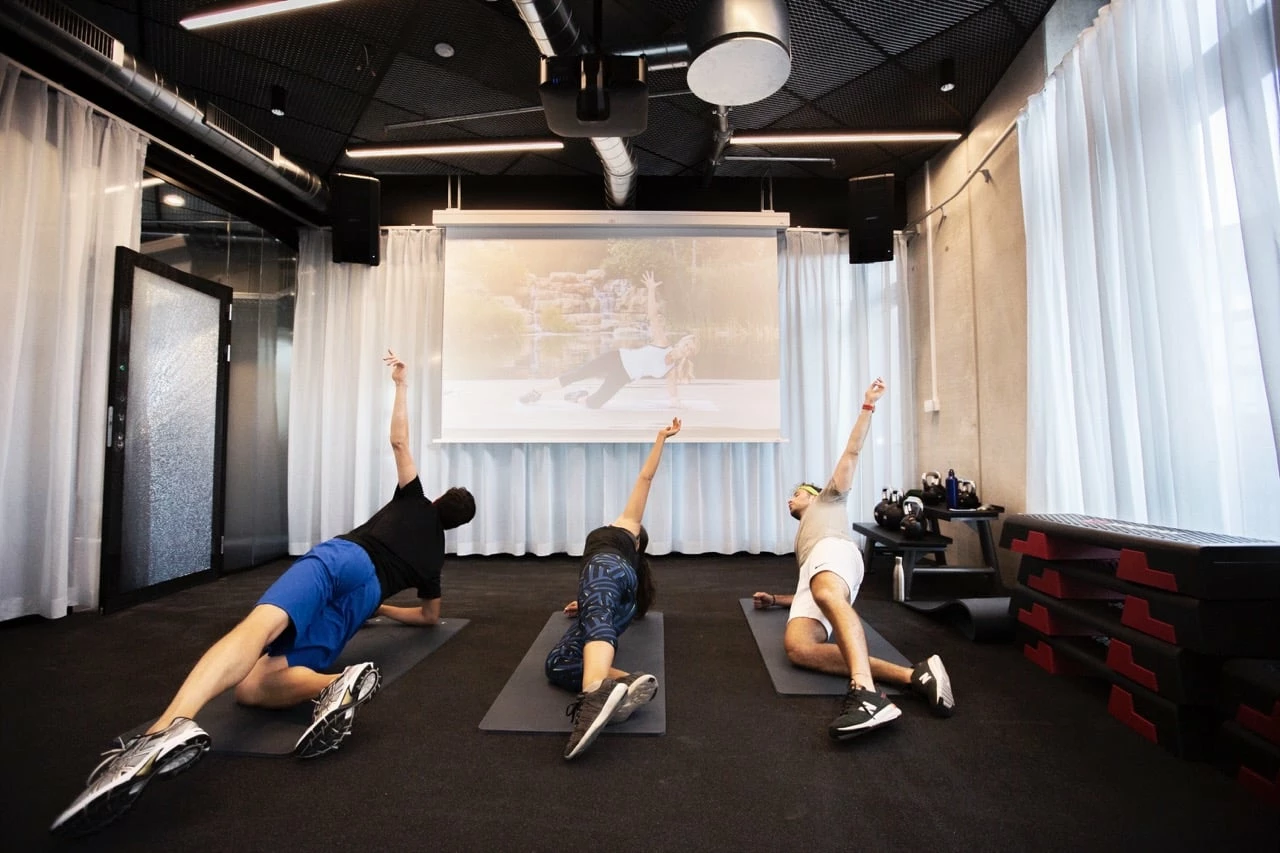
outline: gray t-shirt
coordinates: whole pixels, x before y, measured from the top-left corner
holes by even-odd
[[[828,484],[808,506],[802,515],[795,539],[795,549],[798,566],[803,566],[814,546],[823,539],[830,537],[853,541],[846,508],[848,492],[837,492]]]

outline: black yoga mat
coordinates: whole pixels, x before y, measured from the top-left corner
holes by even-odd
[[[228,690],[210,702],[197,716],[197,722],[212,736],[212,751],[233,754],[277,756],[292,754],[296,742],[311,721],[313,703],[305,702],[288,709],[274,710],[241,706],[235,702],[233,691]],[[368,661],[376,662],[381,672],[382,688],[412,668],[468,624],[468,619],[443,619],[438,625],[430,627],[407,626],[382,617],[367,621],[347,645],[330,671],[337,672],[348,665]],[[153,720],[137,727],[124,735],[124,739],[143,732]]]
[[[844,695],[850,685],[847,677],[826,674],[797,667],[787,659],[783,643],[783,636],[787,622],[788,608],[777,607],[760,610],[755,609],[751,598],[742,598],[740,603],[776,690],[781,695]],[[907,667],[914,666],[866,621],[862,620],[870,656]],[[877,686],[889,694],[896,694],[902,691],[895,685],[877,681]]]
[[[547,655],[571,624],[571,618],[557,610],[552,615],[480,723],[479,728],[483,731],[569,733],[572,727],[565,708],[575,700],[575,695],[551,685],[546,679],[544,666]],[[634,621],[619,638],[614,667],[629,672],[644,672],[657,677],[659,685],[657,693],[649,703],[635,711],[628,721],[606,727],[604,734],[660,735],[665,733],[666,716],[665,711],[664,622],[662,613],[650,611],[643,619]]]
[[[949,623],[955,627],[970,640],[977,642],[1006,642],[1013,639],[1016,622],[1009,612],[1010,597],[998,597],[968,598],[931,600],[909,600],[901,603],[906,607]]]

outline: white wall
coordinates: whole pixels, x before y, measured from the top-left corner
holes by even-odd
[[[1026,251],[1020,188],[1017,134],[1014,130],[983,166],[990,178],[979,173],[942,212],[921,223],[908,248],[908,258],[918,423],[916,457],[922,471],[955,469],[958,476],[974,480],[984,502],[1003,505],[1010,514],[1024,511],[1026,494]],[[951,196],[1009,126],[1096,14],[1099,0],[1060,0],[1050,11],[977,114],[966,137],[938,155],[908,180],[908,219],[913,222],[925,212],[926,170],[930,184],[930,199],[934,206]],[[938,412],[924,413],[932,385],[926,226],[935,229],[932,251]],[[966,525],[944,524],[944,532],[957,540],[950,558],[955,565],[980,565],[981,556],[976,537]],[[1016,578],[1016,557],[1002,550],[1001,568],[1006,584]]]

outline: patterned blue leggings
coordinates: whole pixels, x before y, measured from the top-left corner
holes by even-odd
[[[636,612],[638,583],[635,569],[618,554],[602,553],[590,558],[580,572],[578,598],[579,609],[576,619],[547,657],[545,665],[546,675],[551,684],[576,693],[582,689],[583,647],[589,641],[605,641],[616,647],[618,637],[630,623]]]

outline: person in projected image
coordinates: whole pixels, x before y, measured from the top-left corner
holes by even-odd
[[[453,487],[433,501],[426,498],[409,445],[406,364],[389,350],[385,357],[395,389],[389,436],[397,471],[397,485],[392,499],[364,524],[346,534],[316,545],[268,588],[250,614],[201,657],[161,716],[142,735],[120,743],[91,773],[85,790],[54,822],[50,831],[72,836],[97,830],[125,813],[153,778],[167,778],[189,769],[211,746],[211,737],[193,719],[208,702],[231,687],[241,705],[283,709],[313,699],[312,721],[295,745],[294,755],[308,759],[336,750],[351,731],[356,710],[376,692],[381,674],[373,661],[354,664],[335,674],[325,672],[365,621],[376,614],[408,625],[429,626],[440,623],[441,573],[445,550],[445,531],[469,522],[475,516],[475,500],[466,488]],[[416,588],[421,603],[411,608],[381,603],[410,586]]]
[[[862,624],[853,606],[864,575],[862,556],[852,537],[846,505],[860,453],[878,401],[885,392],[885,383],[879,377],[865,390],[862,408],[826,487],[805,483],[796,487],[787,502],[789,513],[800,522],[794,545],[800,575],[794,595],[754,592],[753,603],[758,610],[782,605],[790,608],[783,640],[787,656],[794,665],[851,679],[840,714],[829,726],[830,737],[844,741],[887,724],[899,717],[902,711],[875,687],[875,679],[904,686],[921,696],[937,716],[951,716],[955,705],[948,673],[937,654],[910,668],[870,657]]]
[[[624,721],[655,696],[659,684],[652,674],[622,671],[613,666],[618,639],[634,619],[642,619],[654,599],[654,585],[647,555],[648,533],[641,523],[653,478],[657,472],[666,440],[680,432],[681,420],[675,417],[669,426],[660,429],[621,514],[610,524],[591,531],[587,536],[581,561],[577,597],[563,611],[575,619],[545,660],[545,673],[551,684],[577,694],[577,699],[568,709],[574,725],[563,757],[573,759],[585,752],[606,725]]]
[[[691,382],[694,378],[692,359],[698,354],[700,347],[697,335],[687,334],[671,344],[664,317],[658,309],[656,291],[661,284],[650,270],[641,277],[647,290],[648,344],[611,350],[584,364],[532,389],[519,398],[522,404],[536,404],[545,394],[591,380],[602,380],[594,391],[583,388],[576,388],[565,393],[563,399],[594,409],[601,408],[629,384],[644,378],[666,379],[669,408],[683,408],[678,389],[680,384]]]

